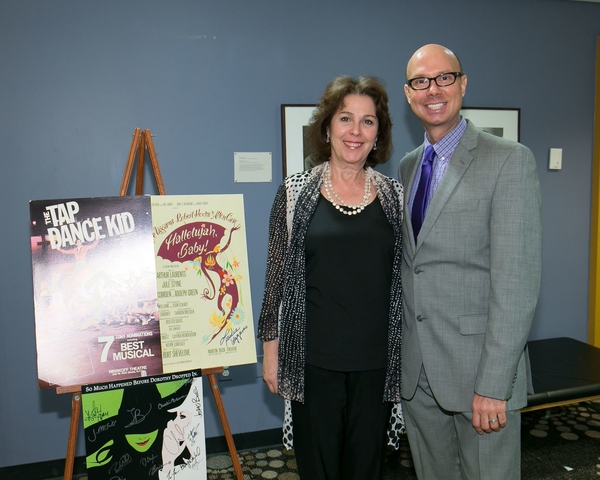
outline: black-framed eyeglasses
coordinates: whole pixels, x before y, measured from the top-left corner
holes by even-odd
[[[417,77],[407,80],[406,84],[414,90],[425,90],[429,88],[431,84],[431,81],[434,81],[438,87],[446,87],[454,84],[459,77],[465,74],[461,72],[445,72],[447,73],[442,73],[435,77],[427,78],[429,77]]]

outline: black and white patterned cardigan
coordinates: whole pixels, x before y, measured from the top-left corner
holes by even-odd
[[[263,302],[258,324],[258,337],[262,342],[279,339],[278,387],[280,396],[288,400],[304,402],[304,368],[306,357],[306,298],[305,269],[305,235],[319,199],[324,163],[307,171],[291,175],[279,186],[270,215],[268,255]],[[402,258],[402,236],[401,231],[403,196],[403,188],[398,181],[369,168],[371,178],[384,212],[392,227],[395,237],[388,333],[388,355],[387,370],[383,401],[399,403],[401,386],[400,362],[402,313],[401,264]]]

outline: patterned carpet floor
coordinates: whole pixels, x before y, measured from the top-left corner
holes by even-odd
[[[550,415],[545,410],[523,413],[522,418],[522,480],[588,480],[596,478],[600,479],[600,400],[562,407],[551,410]],[[281,445],[267,448],[238,452],[245,480],[262,480],[266,479],[287,480],[299,480],[294,453],[286,450]],[[403,436],[400,450],[396,452],[388,452],[383,480],[417,480],[407,440]],[[207,461],[207,480],[227,480],[236,479],[230,456],[226,454],[208,456]]]

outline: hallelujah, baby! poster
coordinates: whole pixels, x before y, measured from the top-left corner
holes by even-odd
[[[253,323],[246,241],[246,230],[242,195],[200,195],[196,196],[152,196],[153,229],[156,258],[157,280],[164,372],[220,366],[231,366],[256,362],[255,338]]]

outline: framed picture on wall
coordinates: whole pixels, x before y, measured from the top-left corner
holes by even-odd
[[[520,108],[497,108],[475,107],[463,107],[460,112],[462,116],[471,121],[479,129],[497,136],[515,141],[520,141]]]
[[[300,172],[314,166],[311,162],[311,153],[306,141],[306,137],[305,133],[313,112],[316,105],[312,104],[281,104],[282,126],[282,145],[283,167],[284,177],[288,176],[294,173]]]

